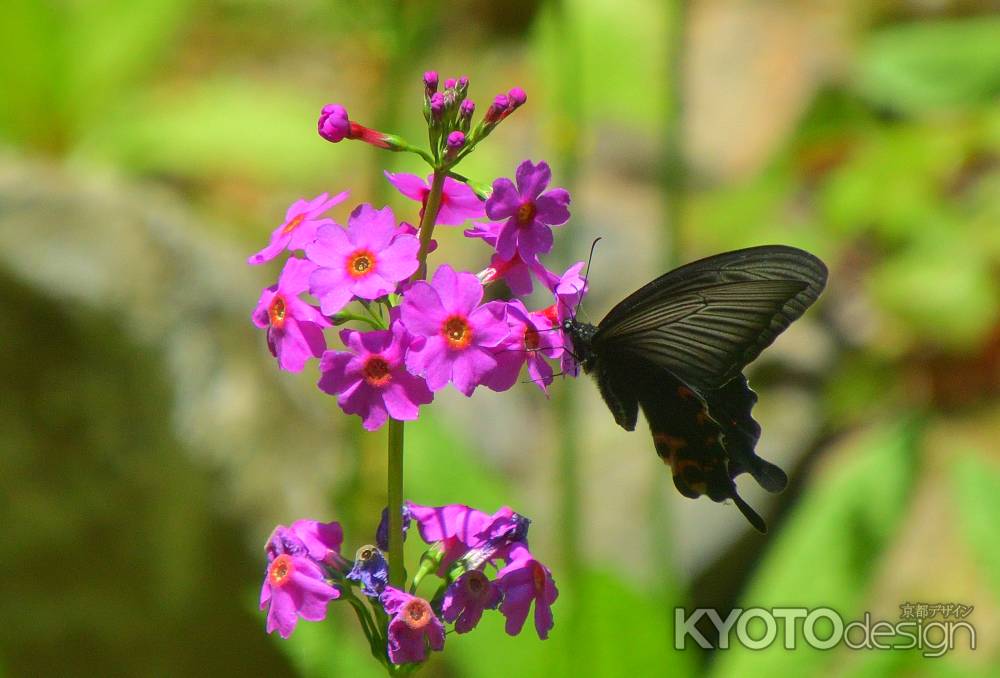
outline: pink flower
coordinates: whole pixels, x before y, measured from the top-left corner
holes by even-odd
[[[398,283],[417,271],[419,242],[415,236],[398,233],[392,210],[387,207],[377,211],[369,204],[363,204],[354,210],[349,218],[347,231],[334,225],[319,228],[316,240],[306,248],[306,256],[320,267],[310,277],[310,290],[320,301],[321,310],[327,315],[334,315],[356,296],[362,299],[376,299],[395,291]]]
[[[433,395],[422,379],[409,373],[404,367],[404,354],[411,340],[400,322],[393,322],[390,330],[381,330],[361,333],[353,330],[342,330],[341,337],[349,352],[326,351],[321,362],[321,377],[318,383],[320,389],[332,395],[338,395],[338,403],[345,413],[361,415],[365,430],[376,430],[384,424],[388,416],[408,421],[417,419],[419,406],[433,401]]]
[[[484,290],[475,275],[468,273],[456,273],[449,265],[442,265],[437,270],[430,284],[420,280],[409,289],[401,305],[403,322],[412,335],[426,338],[422,345],[413,344],[406,354],[406,365],[411,372],[425,378],[430,389],[436,391],[444,387],[449,381],[466,396],[470,396],[483,377],[496,367],[496,361],[490,349],[498,345],[508,334],[501,301],[480,305]]]
[[[436,617],[427,601],[392,587],[386,587],[381,599],[386,613],[393,616],[388,625],[388,655],[393,664],[399,664],[425,661],[427,654],[427,648],[438,652],[444,648],[445,632],[442,622]]]
[[[290,371],[301,371],[310,357],[319,357],[327,347],[322,328],[330,326],[330,322],[313,306],[300,299],[299,295],[307,290],[309,277],[316,268],[314,263],[293,257],[288,259],[279,278],[277,285],[265,288],[251,317],[256,327],[267,328],[267,341],[270,351],[278,360],[279,368]]]
[[[505,220],[497,235],[496,251],[505,260],[511,260],[517,251],[526,262],[537,255],[549,252],[553,244],[552,226],[563,224],[569,219],[568,205],[570,201],[569,192],[560,188],[545,191],[551,179],[551,171],[547,163],[541,162],[535,165],[526,159],[516,170],[516,187],[509,179],[501,178],[494,181],[492,194],[485,206],[487,214],[492,221]]]
[[[341,593],[328,583],[315,555],[321,555],[321,561],[340,558],[339,551],[343,533],[337,523],[322,524],[315,521],[298,521],[289,528],[278,526],[272,534],[267,545],[268,564],[259,601],[260,609],[268,608],[267,633],[277,630],[283,638],[288,638],[296,626],[299,617],[311,621],[324,620],[328,602],[339,597]]]
[[[546,358],[557,358],[561,352],[558,346],[553,344],[553,339],[557,339],[550,320],[542,314],[529,313],[520,300],[514,300],[506,305],[506,317],[509,329],[509,336],[493,352],[498,365],[483,381],[484,385],[495,391],[504,391],[512,387],[517,381],[522,366],[527,362],[530,379],[546,394],[548,385],[552,383],[553,371]]]
[[[437,225],[460,225],[470,219],[482,218],[485,213],[483,204],[469,186],[450,177],[445,177],[440,207],[436,222]],[[386,171],[385,175],[389,182],[406,197],[421,203],[421,217],[430,191],[431,174],[426,181],[413,174],[393,173]]]
[[[343,192],[330,198],[326,192],[311,200],[298,200],[287,209],[284,222],[273,231],[268,246],[248,258],[248,264],[260,264],[271,260],[287,248],[289,251],[302,250],[315,238],[317,229],[322,225],[334,223],[332,219],[319,217],[324,213],[347,198],[349,192]]]
[[[465,633],[473,629],[478,623],[485,609],[495,609],[499,604],[502,596],[499,586],[479,570],[472,570],[463,574],[448,587],[443,601],[442,616],[446,622],[455,622],[455,632]]]
[[[527,548],[522,545],[516,545],[510,552],[507,565],[497,573],[497,582],[504,595],[500,608],[501,613],[507,618],[505,629],[509,635],[517,635],[521,630],[527,617],[532,601],[536,602],[534,618],[536,630],[541,639],[545,640],[554,624],[550,606],[556,601],[558,593],[548,569],[533,558]]]

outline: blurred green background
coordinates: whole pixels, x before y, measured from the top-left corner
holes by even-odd
[[[469,76],[481,112],[494,94],[520,84],[530,98],[461,169],[481,182],[510,174],[521,159],[547,159],[573,196],[573,216],[549,265],[582,259],[599,234],[586,311],[597,319],[619,298],[675,264],[721,250],[776,241],[811,249],[831,266],[828,292],[750,371],[764,433],[758,451],[788,469],[791,487],[774,498],[741,479],[741,491],[772,525],[768,536],[755,534],[733,507],[677,496],[646,435],[617,429],[589,380],[557,382],[551,402],[527,384],[505,394],[444,392],[407,431],[407,496],[421,503],[462,502],[490,511],[506,503],[533,518],[532,550],[552,567],[560,590],[551,640],[505,637],[497,614],[467,637],[452,636],[424,672],[427,676],[590,675],[1000,675],[1000,287],[1000,8],[989,0],[699,1],[618,0],[407,2],[116,0],[7,0],[0,11],[0,363],[0,620],[0,675],[379,675],[347,610],[334,605],[325,624],[301,623],[290,642],[267,636],[256,603],[265,537],[275,523],[307,517],[344,522],[347,552],[370,540],[384,497],[384,432],[367,434],[315,388],[316,366],[297,376],[278,372],[249,316],[261,287],[273,282],[279,263],[251,270],[244,264],[296,198],[351,188],[353,201],[387,202],[412,221],[413,206],[392,193],[380,170],[424,172],[417,161],[350,142],[331,147],[314,132],[320,106],[339,101],[362,123],[421,140],[421,72]],[[932,661],[915,652],[784,650],[673,651],[674,607],[828,606],[851,618],[897,619],[903,602],[972,604],[979,645]],[[440,233],[441,255],[481,269],[487,251],[450,231]]]

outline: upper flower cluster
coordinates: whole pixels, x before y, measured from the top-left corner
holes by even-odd
[[[497,97],[474,128],[471,119],[476,106],[467,97],[468,79],[447,79],[439,92],[436,72],[424,75],[424,108],[433,152],[425,156],[435,169],[426,180],[414,174],[384,173],[402,195],[418,203],[418,228],[397,219],[389,207],[357,206],[342,226],[326,214],[347,198],[347,192],[294,202],[264,248],[249,258],[251,264],[264,263],[287,251],[294,253],[286,263],[276,284],[263,290],[252,320],[266,330],[268,345],[283,370],[300,371],[311,358],[321,358],[319,388],[336,397],[343,411],[361,416],[365,429],[376,430],[389,418],[412,421],[437,392],[450,383],[468,397],[481,385],[499,392],[513,387],[525,365],[532,381],[545,391],[553,378],[552,360],[562,360],[562,372],[576,373],[569,337],[561,331],[561,320],[573,314],[586,288],[579,262],[560,275],[547,269],[540,260],[553,246],[553,228],[568,222],[570,197],[566,189],[550,188],[551,170],[546,162],[521,162],[513,179],[497,178],[487,190],[448,170],[527,99],[519,87]],[[482,240],[493,249],[487,265],[475,275],[441,263],[426,282],[426,256],[437,247],[430,234],[435,226],[465,226],[464,236]],[[351,122],[342,106],[328,104],[321,113],[318,129],[327,140],[360,139],[394,150],[412,149],[405,141]],[[537,282],[546,287],[552,303],[546,308],[532,310],[518,297],[531,293]],[[325,330],[350,321],[367,327],[339,331],[343,349],[329,348]],[[503,280],[513,297],[486,302],[484,287]]]
[[[464,505],[429,506],[407,503],[404,507],[404,525],[415,520],[421,538],[429,545],[408,592],[388,585],[389,566],[383,553],[385,543],[358,547],[353,564],[340,554],[344,534],[339,524],[300,520],[288,527],[277,526],[266,546],[267,564],[259,606],[268,609],[267,630],[289,637],[300,617],[313,622],[325,619],[328,602],[346,597],[360,604],[353,591],[355,587],[390,618],[384,639],[386,656],[394,665],[424,661],[429,650],[443,650],[446,622],[459,634],[470,632],[479,622],[485,610],[498,610],[506,619],[507,634],[520,634],[533,604],[535,631],[544,640],[553,626],[551,607],[558,595],[550,570],[532,556],[526,539],[530,521],[506,506],[491,515]],[[444,580],[428,600],[413,593],[428,575]],[[377,533],[385,535],[386,512]]]

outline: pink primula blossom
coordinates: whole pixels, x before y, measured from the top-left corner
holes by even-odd
[[[526,261],[551,250],[553,243],[552,226],[563,224],[570,218],[568,207],[571,198],[566,190],[557,188],[545,191],[551,179],[551,171],[547,163],[541,162],[535,165],[526,159],[516,170],[516,185],[507,178],[500,178],[494,181],[492,194],[484,207],[490,220],[503,222],[497,235],[496,250],[503,260],[511,260],[516,252]]]
[[[338,397],[338,403],[345,413],[361,415],[365,430],[375,430],[381,427],[389,415],[398,420],[411,421],[417,419],[419,406],[430,403],[434,398],[423,379],[408,372],[404,366],[404,356],[411,339],[400,322],[394,322],[391,329],[365,332],[346,330],[341,331],[342,341],[350,351],[344,352],[327,351],[321,362],[322,375],[318,383],[319,389]]]
[[[579,371],[579,366],[572,354],[573,350],[571,336],[561,329],[564,322],[573,319],[582,299],[587,292],[587,283],[581,272],[585,263],[581,261],[569,267],[561,276],[549,272],[546,282],[555,299],[555,303],[541,312],[549,319],[552,328],[558,328],[559,344],[563,348],[557,352],[561,360],[561,370],[564,374],[576,377]]]
[[[395,292],[398,284],[417,270],[419,242],[415,236],[399,232],[392,211],[387,207],[377,211],[366,203],[353,210],[346,231],[338,226],[324,226],[318,230],[316,240],[306,248],[307,257],[320,267],[310,277],[310,292],[320,300],[321,309],[325,315],[334,315],[350,302],[353,297],[370,300]]]
[[[552,383],[553,371],[546,358],[557,358],[561,352],[558,346],[553,343],[554,338],[558,342],[557,332],[553,331],[550,319],[541,313],[529,313],[520,300],[514,300],[506,305],[506,316],[509,332],[508,338],[494,349],[494,356],[497,361],[497,367],[483,380],[483,384],[495,391],[504,391],[512,387],[517,381],[522,365],[527,364],[529,377],[543,392],[547,393],[547,386]]]
[[[288,259],[276,285],[266,288],[262,292],[252,318],[255,326],[267,329],[267,341],[270,351],[278,360],[279,368],[290,371],[301,371],[309,358],[321,356],[327,347],[322,329],[331,325],[317,308],[298,297],[307,290],[309,278],[316,267],[312,262],[293,257]]]
[[[447,589],[442,606],[442,616],[445,621],[455,623],[455,631],[460,634],[470,631],[478,624],[485,609],[495,609],[499,604],[502,596],[501,591],[496,582],[490,581],[484,573],[478,570],[471,570],[458,577]]]
[[[322,524],[315,521],[298,521],[289,528],[277,526],[267,544],[268,564],[259,600],[260,609],[268,609],[266,632],[278,631],[283,638],[289,638],[300,617],[312,622],[325,619],[328,601],[339,598],[340,592],[328,582],[320,563],[340,559],[339,549],[342,541],[342,531],[337,523]],[[322,554],[320,561],[315,558]]]
[[[311,200],[299,200],[292,204],[287,210],[284,222],[272,233],[268,246],[248,258],[248,264],[259,264],[272,260],[284,250],[302,250],[315,239],[317,230],[321,226],[334,223],[332,219],[320,217],[324,213],[347,198],[349,192],[343,192],[330,198],[326,192]]]
[[[435,652],[443,649],[445,640],[445,630],[443,624],[437,617],[426,600],[406,593],[393,587],[386,587],[381,598],[386,613],[392,616],[388,626],[388,653],[390,661],[395,664],[422,662],[426,659],[428,647]]]
[[[436,221],[436,225],[462,225],[466,220],[482,218],[485,214],[484,205],[469,186],[450,177],[445,177],[440,207]],[[430,189],[430,181],[434,175],[430,175],[426,181],[412,174],[384,172],[389,182],[406,197],[421,203],[421,217]]]
[[[410,371],[425,378],[432,392],[439,390],[450,382],[466,396],[471,396],[475,388],[497,364],[491,350],[507,337],[508,329],[504,318],[502,302],[493,302],[482,305],[483,287],[472,273],[457,273],[449,265],[442,265],[436,271],[431,283],[419,281],[408,290],[401,306],[403,322],[412,335],[426,339],[420,344],[413,344],[407,352],[406,365]]]
[[[497,583],[503,593],[503,601],[500,606],[500,611],[507,619],[505,629],[509,635],[517,635],[521,631],[533,600],[535,605],[534,622],[539,638],[546,639],[549,631],[554,625],[551,608],[557,597],[558,593],[549,570],[532,556],[526,547],[519,545],[511,549],[506,566],[497,573]]]

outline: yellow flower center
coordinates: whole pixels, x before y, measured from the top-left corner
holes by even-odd
[[[282,230],[282,234],[288,234],[295,230],[304,220],[307,214],[299,214],[288,222],[287,222]]]
[[[363,373],[365,381],[372,386],[379,387],[385,386],[390,381],[392,377],[389,364],[381,356],[373,355],[368,358],[363,369]]]
[[[348,259],[347,272],[354,278],[360,278],[372,272],[375,264],[375,257],[373,253],[367,250],[358,250],[351,254]]]
[[[282,554],[275,559],[270,565],[268,577],[271,585],[281,587],[287,583],[295,569],[295,565],[290,556],[286,554]]]
[[[462,350],[468,347],[472,340],[473,333],[471,328],[464,317],[455,315],[446,319],[442,327],[442,332],[448,344],[448,347],[453,350]]]
[[[286,319],[286,306],[284,298],[278,293],[272,300],[268,310],[270,325],[276,329],[282,330]]]

